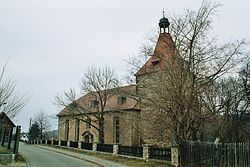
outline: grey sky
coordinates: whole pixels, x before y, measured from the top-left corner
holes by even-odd
[[[125,73],[127,66],[124,60],[130,55],[137,53],[144,36],[152,31],[157,29],[158,20],[162,17],[162,11],[163,7],[168,13],[182,13],[185,8],[197,8],[200,4],[201,0],[104,0],[14,0],[0,0],[0,65],[2,66],[8,57],[12,56],[7,67],[7,76],[18,81],[18,87],[19,91],[25,94],[32,94],[31,100],[16,119],[17,123],[22,125],[24,131],[28,131],[29,118],[34,116],[35,111],[43,109],[50,114],[55,114],[60,111],[52,104],[53,96],[71,87],[77,87],[82,74],[86,70],[89,65],[108,65],[115,69],[117,73],[121,76]],[[223,41],[232,39],[243,38],[250,39],[249,26],[250,28],[250,1],[244,0],[220,0],[223,5],[220,9],[219,15],[216,20],[214,30],[215,34],[219,34],[218,38]],[[57,122],[55,122],[52,128],[55,128]]]

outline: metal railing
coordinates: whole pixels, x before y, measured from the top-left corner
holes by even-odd
[[[164,148],[150,147],[149,152],[149,158],[151,159],[166,160],[170,161],[171,159],[171,148]]]
[[[53,140],[53,145],[59,145],[59,141],[57,140]]]
[[[67,141],[61,141],[61,146],[67,146]]]
[[[97,151],[105,152],[112,153],[113,153],[113,145],[109,144],[97,144]]]
[[[93,144],[91,143],[87,143],[81,142],[81,149],[83,149],[92,150],[93,148]]]
[[[143,157],[143,147],[138,147],[128,146],[124,146],[120,145],[119,148],[118,154],[133,156],[139,157]]]
[[[77,148],[78,148],[78,142],[72,142],[71,140],[70,145],[70,147]]]

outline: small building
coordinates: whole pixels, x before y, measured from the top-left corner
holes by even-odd
[[[20,139],[21,141],[28,142],[29,141],[29,137],[28,137],[27,133],[21,133],[20,136],[21,136]]]
[[[0,145],[8,148],[8,150],[11,146],[11,139],[13,131],[13,128],[17,127],[15,125],[10,119],[4,112],[1,112],[0,115]]]

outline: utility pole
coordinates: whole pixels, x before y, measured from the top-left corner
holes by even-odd
[[[30,118],[29,127],[29,131],[31,128],[32,122],[32,118]]]

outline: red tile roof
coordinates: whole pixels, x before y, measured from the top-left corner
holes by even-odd
[[[175,56],[179,57],[179,54],[177,50],[170,34],[168,33],[161,33],[159,36],[153,55],[150,58],[140,69],[134,76],[138,76],[153,72],[164,69],[167,65],[166,61]],[[139,101],[134,98],[136,93],[136,85],[127,85],[129,86],[125,86],[110,90],[109,90],[111,93],[116,92],[116,93],[111,95],[111,96],[107,101],[104,111],[109,111],[128,110],[132,110],[136,109],[139,110],[138,102]],[[75,101],[83,108],[88,109],[88,113],[90,112],[89,109],[90,109],[89,104],[90,101],[95,99],[96,92],[92,93],[90,93],[85,95],[77,100]],[[118,105],[117,102],[117,97],[121,95],[127,97],[125,102],[122,104]],[[57,115],[60,116],[73,113],[73,111],[71,111],[67,108],[65,108]],[[92,108],[91,112],[95,112],[97,110]],[[80,114],[79,112],[77,113],[76,111],[76,114]]]
[[[157,70],[163,69],[166,64],[165,62],[172,56],[176,54],[176,48],[171,36],[169,33],[161,33],[159,36],[153,55],[150,58],[139,70],[135,75],[135,76],[139,76],[144,74],[153,72]]]
[[[121,87],[120,87],[113,89],[109,90],[107,90],[113,94],[108,98],[104,110],[106,112],[111,111],[115,111],[134,110],[138,110],[138,100],[135,99],[136,89],[136,85],[129,85]],[[88,105],[91,100],[95,100],[95,95],[97,95],[95,92],[93,93],[89,93],[83,96],[77,100],[76,101],[83,109],[87,109],[86,110],[85,112],[81,111],[76,112],[76,111],[69,110],[67,107],[62,110],[58,115],[59,116],[69,115],[74,114],[88,113],[95,112],[99,112],[95,109],[97,108],[92,108]],[[123,103],[119,105],[118,103],[117,105],[117,97],[120,97],[118,96],[122,96],[126,97],[126,101]]]

